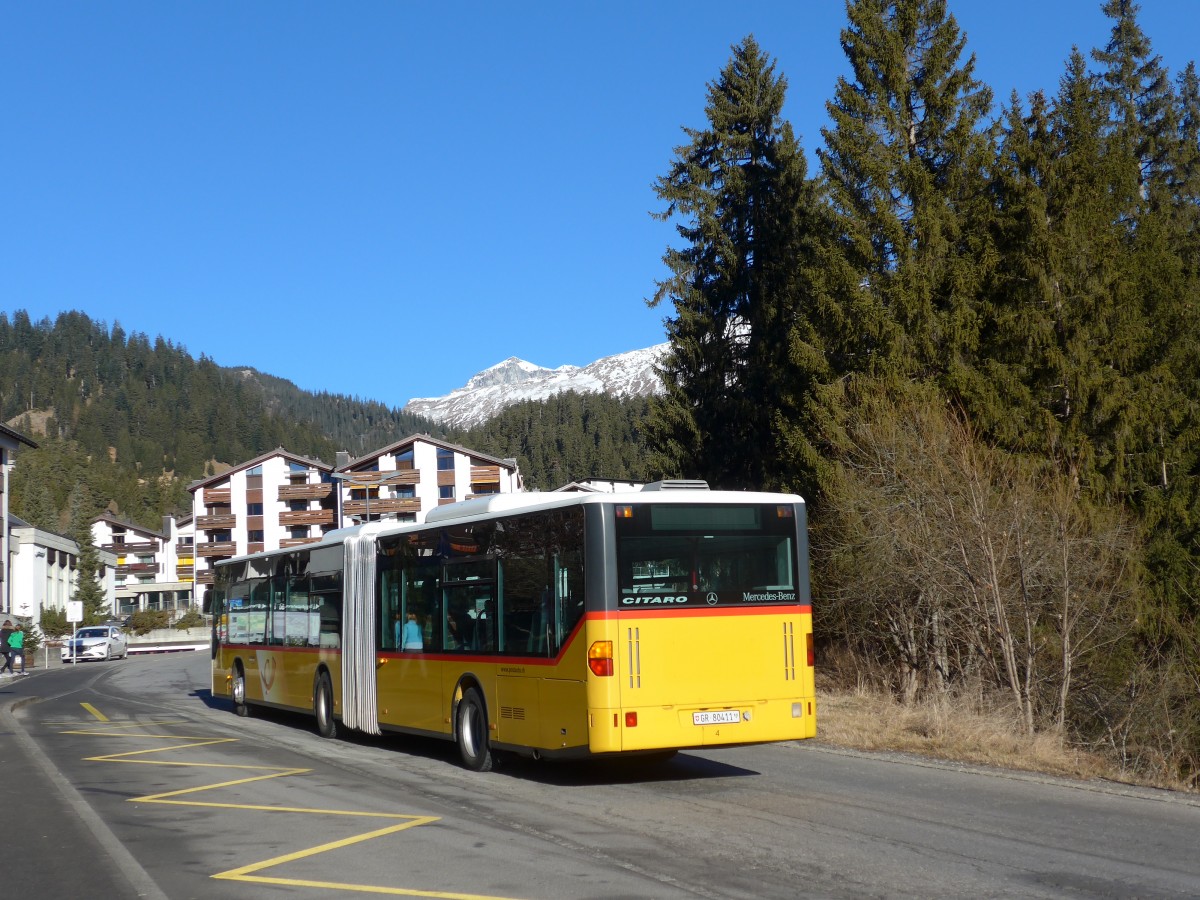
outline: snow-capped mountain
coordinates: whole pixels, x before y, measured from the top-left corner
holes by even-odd
[[[513,356],[473,376],[466,385],[443,397],[411,399],[403,408],[405,412],[420,415],[456,427],[471,427],[487,420],[508,406],[524,401],[545,399],[561,392],[602,393],[619,398],[643,396],[662,392],[662,387],[654,368],[666,352],[669,344],[662,344],[603,358],[584,367],[569,365],[549,370]]]

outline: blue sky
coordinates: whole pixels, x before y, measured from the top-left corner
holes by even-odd
[[[0,111],[6,124],[0,147],[0,311],[28,310],[35,320],[74,308],[131,332],[163,337],[225,365],[250,365],[300,385],[401,405],[412,397],[444,395],[480,370],[513,355],[547,367],[577,364],[662,342],[665,308],[647,309],[673,227],[652,220],[654,179],[666,171],[684,126],[703,127],[705,92],[738,41],[752,32],[789,80],[787,115],[812,157],[836,79],[849,71],[838,40],[845,16],[841,0],[547,3],[94,2],[41,1],[0,5]],[[1110,26],[1097,0],[950,0],[982,77],[1004,102],[1011,91],[1054,90],[1073,43],[1086,51],[1106,43]],[[1200,48],[1200,1],[1144,0],[1140,23],[1174,75]]]

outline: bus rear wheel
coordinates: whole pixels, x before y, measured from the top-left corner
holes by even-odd
[[[239,662],[234,664],[231,677],[231,691],[235,714],[240,717],[245,717],[249,715],[249,707],[246,702],[246,684],[243,670]]]
[[[318,677],[314,690],[314,712],[317,724],[317,730],[320,736],[327,739],[334,739],[337,735],[337,725],[334,715],[333,694],[331,682],[328,673],[322,672]]]
[[[488,728],[486,710],[479,692],[474,688],[469,688],[465,692],[457,708],[456,721],[456,730],[457,742],[463,763],[469,769],[479,772],[487,772],[493,768],[493,760],[488,737]]]

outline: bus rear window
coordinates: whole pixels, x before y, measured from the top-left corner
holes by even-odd
[[[635,507],[632,518],[617,521],[618,565],[618,603],[623,608],[649,607],[726,606],[799,603],[795,523],[790,517],[777,516],[773,507],[743,506],[709,507],[663,505]]]

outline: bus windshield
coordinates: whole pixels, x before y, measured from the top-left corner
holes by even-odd
[[[788,507],[738,506],[709,507],[652,505],[633,507],[625,517],[617,514],[619,603],[624,608],[643,606],[717,606],[798,603],[795,523]]]

